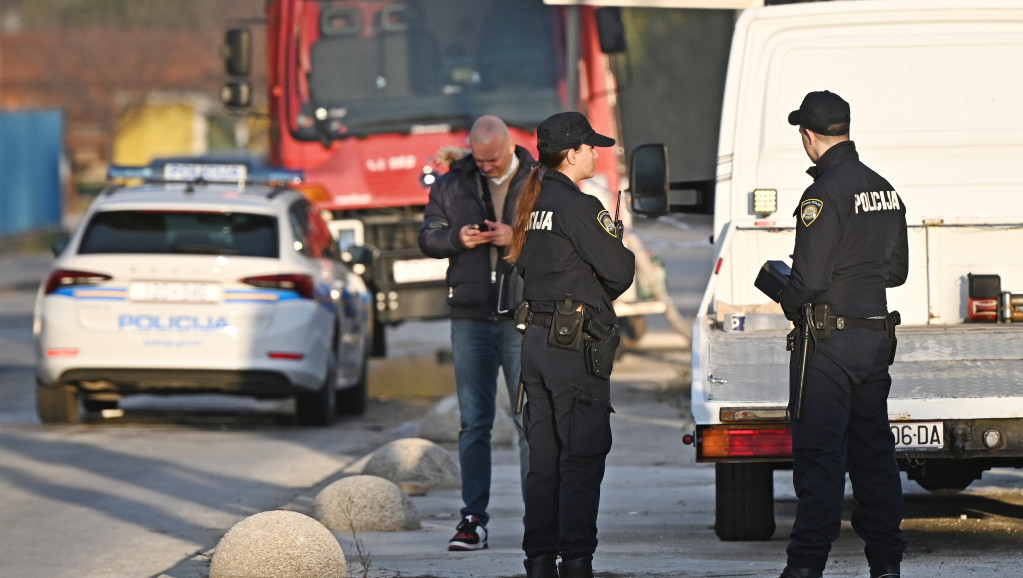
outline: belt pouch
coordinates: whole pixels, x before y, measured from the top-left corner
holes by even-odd
[[[585,349],[585,357],[587,370],[590,374],[603,379],[609,379],[612,371],[616,354],[620,341],[620,333],[617,326],[612,326],[609,333],[603,340],[588,342]]]
[[[836,317],[831,314],[830,305],[826,303],[822,303],[813,306],[813,324],[814,334],[817,339],[826,339],[830,337],[831,330],[835,325],[834,318]]]
[[[581,351],[583,343],[583,313],[580,306],[577,310],[573,305],[570,294],[566,294],[564,302],[556,302],[548,338],[548,346],[574,351]]]

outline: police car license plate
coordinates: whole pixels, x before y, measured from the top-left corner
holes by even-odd
[[[944,447],[944,427],[943,422],[891,422],[890,427],[895,439],[895,450],[921,449],[939,449]]]
[[[129,299],[134,302],[170,302],[193,303],[218,303],[221,299],[220,285],[215,283],[161,282],[135,282],[129,284]]]

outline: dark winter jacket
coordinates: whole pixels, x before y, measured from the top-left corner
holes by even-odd
[[[829,303],[836,314],[854,317],[875,317],[887,314],[886,288],[902,285],[908,274],[908,243],[905,205],[890,183],[861,162],[853,141],[843,141],[829,148],[808,172],[815,181],[803,194],[795,214],[798,220],[790,281],[782,292],[780,302],[787,315],[794,319],[803,303]]]
[[[616,320],[612,302],[632,285],[635,273],[635,257],[618,236],[613,219],[598,198],[580,191],[576,183],[557,170],[547,170],[543,177],[540,193],[530,218],[527,237],[517,264],[524,278],[523,298],[530,302],[533,311],[553,312],[555,302],[563,300],[566,293],[571,295],[573,301],[583,303],[590,307],[590,314],[602,323],[613,324]]]
[[[498,288],[511,267],[503,259],[505,248],[500,248],[496,272],[491,265],[491,244],[483,244],[468,250],[461,242],[459,232],[464,225],[482,223],[486,218],[480,181],[484,176],[480,173],[473,156],[469,155],[450,164],[450,169],[433,184],[418,237],[419,246],[426,256],[449,259],[447,274],[448,298],[452,317],[486,320],[498,320],[497,305]],[[512,176],[500,222],[514,226],[515,209],[519,195],[535,162],[527,149],[516,145],[515,152],[520,164]]]

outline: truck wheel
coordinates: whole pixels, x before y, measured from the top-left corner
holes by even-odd
[[[950,494],[957,493],[965,489],[975,480],[981,478],[984,468],[970,464],[965,460],[939,459],[927,459],[914,463],[907,468],[907,477],[928,491],[937,494]]]
[[[37,381],[36,392],[36,405],[37,415],[40,421],[45,424],[66,424],[77,423],[79,418],[79,402],[76,388],[71,386],[58,384],[53,386],[45,386]]]
[[[386,342],[386,326],[378,321],[377,320],[375,315],[371,326],[372,330],[372,334],[371,337],[372,345],[371,356],[379,358],[386,357],[387,353]]]
[[[619,319],[621,335],[621,343],[618,351],[626,349],[634,349],[645,334],[647,327],[645,316],[627,316]]]
[[[332,347],[329,354],[326,374],[323,382],[316,392],[296,394],[295,398],[296,418],[299,424],[305,426],[315,426],[322,427],[329,426],[333,421],[336,406],[335,393],[337,370],[337,353]]]
[[[715,532],[721,541],[759,541],[768,540],[773,536],[775,529],[773,494],[773,469],[770,463],[717,463],[716,468],[716,509]]]

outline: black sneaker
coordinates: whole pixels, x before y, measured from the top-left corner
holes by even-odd
[[[453,538],[449,541],[448,551],[467,551],[488,548],[487,539],[487,531],[484,525],[477,517],[469,515],[464,518],[456,528],[457,532]]]

